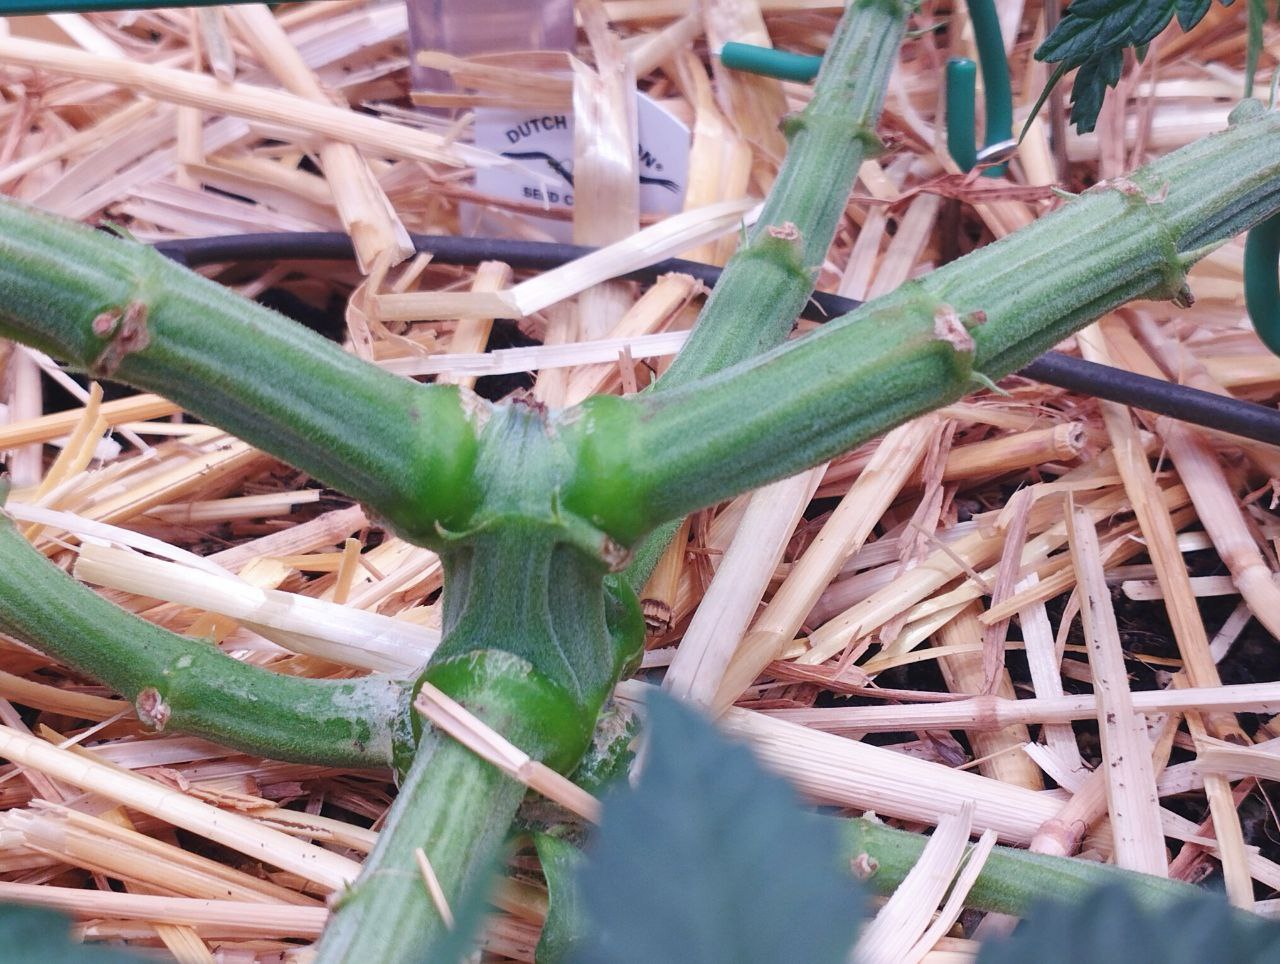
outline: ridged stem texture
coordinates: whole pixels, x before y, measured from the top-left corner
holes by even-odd
[[[1191,144],[1113,183],[1102,184],[1027,227],[792,342],[690,385],[633,397],[592,397],[562,419],[580,474],[567,487],[564,503],[623,542],[665,521],[819,463],[905,421],[1014,371],[1090,321],[1135,298],[1191,301],[1185,271],[1209,250],[1280,209],[1280,115],[1248,100],[1233,112],[1231,128]],[[628,498],[614,500],[596,480],[627,479]]]
[[[604,699],[641,650],[644,625],[633,593],[605,575],[613,548],[605,535],[560,510],[556,495],[568,470],[567,454],[541,407],[522,402],[495,409],[484,426],[475,477],[482,504],[468,531],[442,533],[445,583],[442,643],[423,675],[531,757],[565,773],[577,763],[588,746]],[[492,863],[525,789],[443,733],[427,728],[418,743],[401,746],[397,764],[408,773],[389,815],[386,829],[320,946],[319,962],[416,960],[444,934],[442,918],[427,899],[413,855],[421,847],[451,904],[457,901]]]
[[[1076,903],[1101,886],[1119,883],[1127,885],[1134,898],[1145,907],[1160,909],[1201,892],[1193,885],[1081,859],[1049,856],[999,845],[992,850],[965,901],[965,907],[1017,916],[1023,915],[1036,902],[1048,898]],[[877,894],[888,896],[898,887],[918,861],[929,840],[928,836],[895,829],[873,820],[862,818],[838,820],[843,854],[859,872],[865,886]]]
[[[881,146],[875,132],[888,83],[905,31],[909,5],[895,0],[855,0],[847,8],[824,55],[812,98],[801,114],[784,120],[788,151],[758,221],[741,248],[731,258],[701,312],[688,342],[652,390],[660,393],[684,385],[762,353],[784,342],[814,289],[818,271],[832,243],[861,163]],[[660,527],[638,547],[626,577],[639,589],[675,532],[675,523]]]
[[[406,724],[407,684],[382,675],[342,681],[302,679],[242,663],[220,652],[213,643],[177,635],[124,611],[67,576],[27,542],[6,515],[0,514],[0,630],[32,645],[69,666],[100,680],[133,702],[140,718],[154,729],[193,733],[238,750],[286,761],[345,767],[385,767],[391,763],[394,728]]]
[[[357,882],[344,894],[316,949],[315,964],[344,964],[357,960],[393,964],[432,960],[428,949],[445,936],[445,921],[430,898],[416,852],[420,849],[439,881],[449,908],[457,909],[491,868],[525,792],[525,786],[511,779],[448,736],[432,731],[423,736],[386,822]],[[489,704],[479,710],[489,724],[504,730],[518,729],[526,708],[511,704],[496,708]]]
[[[435,521],[458,527],[474,506],[469,481],[476,454],[475,433],[458,388],[420,385],[365,363],[302,326],[168,261],[147,247],[0,199],[0,335],[22,341],[88,372],[159,393],[194,414],[274,454],[362,502],[407,539],[429,545],[435,537]]]

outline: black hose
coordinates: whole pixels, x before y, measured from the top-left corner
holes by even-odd
[[[1269,444],[1280,445],[1280,411],[1259,404],[1218,395],[1050,351],[1022,369],[1018,374],[1050,385],[1120,403]],[[218,263],[295,260],[351,260],[355,256],[349,236],[341,232],[267,233],[163,241],[154,246],[167,257],[189,267]],[[519,269],[548,270],[592,252],[593,248],[577,245],[498,239],[412,234],[416,250],[446,264],[474,264],[487,260],[501,261]],[[668,272],[687,273],[712,288],[720,276],[720,267],[681,259],[668,259],[622,277],[647,283]],[[806,307],[805,316],[821,322],[858,308],[859,301],[817,291]]]

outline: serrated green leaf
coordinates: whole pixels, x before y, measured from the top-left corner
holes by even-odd
[[[1036,59],[1078,70],[1073,86],[1071,120],[1081,134],[1093,130],[1108,87],[1115,87],[1122,73],[1124,50],[1132,48],[1143,49],[1176,17],[1183,31],[1191,29],[1207,14],[1213,0],[1073,0],[1057,26],[1034,53]],[[1234,0],[1218,0],[1226,7]]]
[[[1190,29],[1206,15],[1211,4],[1211,0],[1178,0],[1176,14],[1180,27],[1185,31]],[[1224,0],[1224,5],[1229,5],[1233,0]]]
[[[1121,886],[1109,886],[1096,890],[1088,899],[1077,904],[1046,902],[1034,908],[1011,938],[982,945],[976,964],[1076,964],[1082,960],[1095,964],[1202,964],[1211,960],[1237,964],[1274,964],[1280,960],[1280,923],[1257,918],[1234,909],[1221,896],[1204,893],[1157,913],[1141,908],[1128,889]]]
[[[6,960],[39,962],[39,964],[154,964],[159,958],[141,956],[126,950],[90,944],[86,945],[72,940],[70,933],[71,921],[63,914],[44,908],[0,903],[0,959]]]
[[[832,824],[802,810],[790,785],[764,770],[746,748],[723,739],[707,720],[660,693],[649,699],[647,761],[636,789],[621,789],[605,801],[601,829],[589,851],[580,886],[592,932],[592,944],[575,958],[584,964],[679,961],[683,964],[778,964],[800,960],[808,964],[843,963],[854,941],[863,908],[859,889],[849,873],[836,865],[837,841]]]
[[[1080,133],[1086,133],[1093,130],[1102,107],[1107,88],[1117,85],[1123,71],[1123,51],[1116,47],[1099,53],[1089,58],[1080,68],[1073,86],[1070,119]]]

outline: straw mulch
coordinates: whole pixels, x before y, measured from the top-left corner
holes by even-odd
[[[1279,450],[1015,378],[816,469],[695,516],[647,590],[648,677],[705,706],[816,802],[961,839],[973,834],[1191,880],[1221,873],[1233,902],[1265,910],[1280,885],[1269,780],[1278,776],[1280,683],[1236,689],[1276,678]],[[276,263],[221,267],[210,275],[346,337],[352,351],[407,375],[432,375],[499,394],[527,382],[551,406],[645,385],[678,346],[705,293],[690,279],[671,275],[649,289],[604,281],[635,262],[634,231],[657,231],[650,248],[723,264],[742,215],[770,184],[782,150],[777,117],[805,101],[805,86],[726,73],[707,53],[730,38],[820,53],[839,11],[831,0],[706,0],[701,11],[661,0],[580,2],[579,69],[566,75],[564,57],[473,63],[436,59],[460,80],[457,120],[411,110],[403,4],[343,0],[279,8],[277,32],[255,11],[108,13],[0,20],[0,190],[73,218],[120,223],[141,240],[260,231],[351,230],[360,264]],[[358,506],[155,397],[78,385],[36,352],[1,344],[0,446],[15,486],[9,507],[45,554],[128,610],[278,671],[323,676],[410,664],[438,637],[440,567],[433,554],[382,533]],[[9,764],[0,775],[0,898],[64,907],[85,936],[166,948],[181,961],[269,961],[297,955],[322,929],[326,898],[368,850],[394,792],[389,777],[256,760],[183,735],[150,735],[114,695],[6,639],[0,683],[0,735]],[[972,46],[961,5],[926,0],[891,87],[881,128],[891,150],[866,165],[820,279],[822,289],[865,299],[1031,221],[1057,203],[1048,186],[1077,189],[1222,127],[1243,86],[1245,4],[1216,7],[1190,36],[1167,32],[1128,73],[1093,134],[1050,141],[1052,111],[1032,126],[1007,181],[962,179],[940,145],[941,64]],[[602,261],[537,278],[496,263],[465,270],[406,255],[404,231],[459,232],[462,203],[484,205],[513,237],[540,237],[534,204],[495,202],[473,188],[471,172],[497,160],[469,146],[471,106],[567,105],[593,103],[577,142],[575,238],[611,248]],[[1243,317],[1240,244],[1228,245],[1193,272],[1194,309],[1142,303],[1101,321],[1063,347],[1087,358],[1263,402],[1280,395],[1280,361],[1263,352]],[[687,214],[657,222],[622,202],[636,174],[608,158],[636,156],[620,117],[631,78],[694,131]],[[493,957],[530,960],[546,905],[536,877],[522,864],[502,889],[483,945]],[[1029,54],[1043,35],[1041,3],[1001,0],[1020,121],[1046,76]],[[916,928],[879,929],[867,959],[900,960],[923,936],[927,913]],[[972,952],[973,921],[963,930],[931,929],[924,959],[960,960]],[[333,859],[306,879],[292,868],[300,840],[318,843]],[[955,846],[935,848],[944,879],[955,871]]]

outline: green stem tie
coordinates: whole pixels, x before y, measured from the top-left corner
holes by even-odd
[[[965,58],[952,58],[946,69],[946,121],[948,150],[959,167],[967,172],[979,162],[1006,155],[1017,147],[1012,132],[1012,98],[1008,66],[997,13],[992,0],[968,0],[984,82],[984,100],[986,116],[984,144],[982,151],[977,151],[975,134],[976,64]],[[1002,163],[983,170],[983,176],[1000,177],[1006,173],[1006,166]]]
[[[787,80],[808,83],[815,78],[820,68],[822,57],[798,54],[755,45],[736,42],[726,42],[721,50],[720,58],[723,65],[731,69]]]

